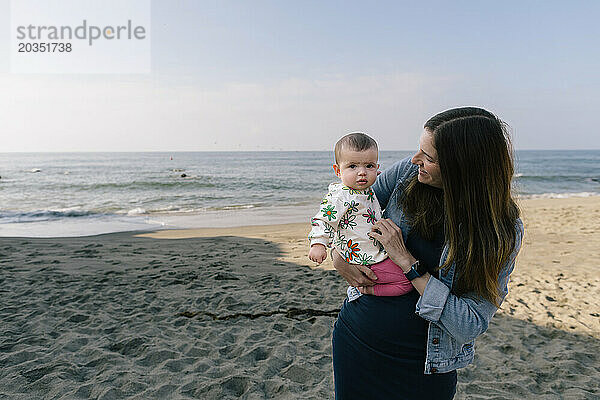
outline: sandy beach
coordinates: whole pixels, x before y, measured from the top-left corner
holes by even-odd
[[[333,399],[330,337],[333,323],[345,294],[346,283],[331,268],[330,259],[318,268],[306,258],[308,224],[279,225],[111,234],[90,237],[45,239],[0,238],[0,399],[192,399]],[[525,244],[511,280],[509,296],[483,336],[478,339],[475,363],[459,372],[457,399],[600,399],[600,197],[558,199],[533,199],[520,201],[526,228]]]

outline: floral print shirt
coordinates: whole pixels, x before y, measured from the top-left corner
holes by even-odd
[[[311,220],[312,229],[308,236],[311,245],[319,243],[329,247],[333,247],[350,263],[366,265],[371,265],[387,259],[387,254],[379,242],[375,239],[368,236],[374,223],[381,218],[382,214],[381,208],[373,190],[369,188],[364,190],[356,190],[339,183],[333,183],[329,185],[328,192],[321,202],[319,212]]]

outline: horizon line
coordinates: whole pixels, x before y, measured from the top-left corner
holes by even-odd
[[[245,153],[252,152],[256,153],[263,152],[305,152],[330,152],[333,150],[283,150],[264,149],[260,150],[132,150],[128,151],[120,150],[90,150],[46,151],[0,151],[0,154],[54,154],[77,153],[153,153],[236,153]],[[519,149],[514,149],[514,151],[599,151],[600,147],[598,148],[576,149],[535,149],[531,148]],[[380,153],[389,152],[414,152],[414,149],[405,149],[401,150],[379,150]]]

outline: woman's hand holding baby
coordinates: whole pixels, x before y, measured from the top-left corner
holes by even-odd
[[[401,267],[404,272],[407,272],[416,260],[407,249],[404,242],[401,229],[394,222],[389,219],[381,219],[374,224],[369,235],[377,240],[381,243],[388,254],[389,258],[397,265]]]
[[[310,260],[319,264],[320,264],[326,259],[327,255],[327,250],[325,246],[321,244],[313,244],[310,248],[308,256]]]
[[[377,278],[376,274],[369,268],[367,266],[347,263],[337,251],[332,251],[333,266],[344,279],[352,286],[362,288],[375,285]]]

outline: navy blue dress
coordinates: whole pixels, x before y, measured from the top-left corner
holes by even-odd
[[[440,374],[424,375],[428,322],[415,314],[415,306],[420,294],[415,290],[405,295],[392,297],[363,296],[352,302],[345,301],[335,323],[332,340],[335,393],[336,400],[360,399],[378,400],[407,399],[452,399],[456,391],[456,371]],[[430,273],[434,273],[439,262],[443,246],[443,237],[440,233],[434,241],[426,241],[413,232],[407,236],[406,245],[411,254],[427,267]]]

